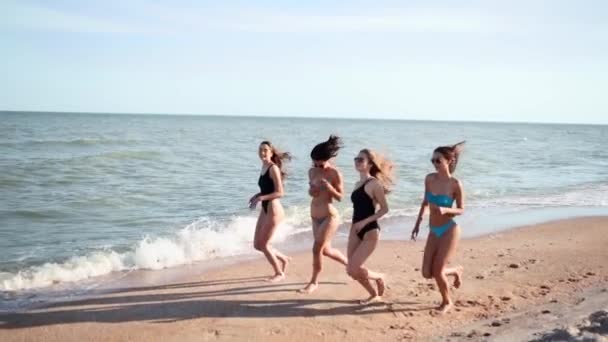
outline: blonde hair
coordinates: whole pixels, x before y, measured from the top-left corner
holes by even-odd
[[[384,189],[385,193],[389,193],[394,183],[394,166],[392,162],[384,156],[369,149],[363,149],[359,152],[365,154],[368,160],[371,164],[370,174],[375,178],[379,180],[382,185]]]

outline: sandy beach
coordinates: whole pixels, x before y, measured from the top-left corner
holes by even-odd
[[[463,287],[454,290],[455,308],[446,315],[438,315],[434,309],[441,300],[434,281],[423,279],[419,270],[425,241],[383,241],[368,264],[370,268],[387,274],[388,289],[383,302],[361,307],[357,300],[365,297],[364,290],[345,274],[343,267],[326,259],[319,289],[309,296],[296,293],[306,282],[310,274],[311,257],[309,253],[294,254],[285,281],[272,284],[264,281],[271,269],[262,258],[202,273],[195,272],[178,281],[151,286],[125,288],[84,300],[62,302],[35,309],[0,316],[0,341],[72,341],[95,340],[126,341],[177,340],[181,341],[222,340],[308,341],[312,339],[328,341],[461,340],[554,340],[560,337],[604,339],[608,331],[608,317],[602,310],[608,311],[608,234],[608,216],[564,220],[524,227],[462,241],[453,264],[461,264],[465,270]]]

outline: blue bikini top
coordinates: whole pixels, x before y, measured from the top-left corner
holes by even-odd
[[[436,195],[429,191],[427,191],[426,194],[426,198],[428,202],[436,205],[440,207],[444,207],[451,208],[453,205],[454,199],[447,195],[441,194]]]

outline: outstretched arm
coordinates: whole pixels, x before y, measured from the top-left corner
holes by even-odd
[[[428,175],[425,179],[425,190],[423,195],[423,199],[421,203],[420,209],[416,220],[414,228],[411,235],[411,239],[415,241],[417,236],[419,232],[420,223],[421,223],[424,215],[429,204],[427,199],[426,194],[429,190],[429,179]]]

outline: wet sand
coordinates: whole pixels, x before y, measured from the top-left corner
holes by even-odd
[[[388,289],[383,303],[363,306],[358,303],[367,293],[346,275],[342,266],[326,258],[319,288],[314,294],[304,295],[295,292],[309,279],[312,260],[309,253],[294,254],[286,279],[280,283],[268,283],[263,280],[270,274],[270,266],[261,258],[201,273],[195,272],[170,284],[123,288],[87,299],[56,303],[40,308],[0,316],[0,340],[9,341],[156,340],[177,340],[181,341],[222,340],[308,341],[312,339],[332,341],[354,340],[359,341],[400,340],[508,340],[551,339],[551,334],[565,331],[574,338],[585,336],[605,337],[608,322],[601,310],[608,310],[608,217],[595,217],[563,220],[525,227],[463,241],[453,263],[462,265],[465,270],[462,288],[454,290],[455,308],[449,313],[441,316],[434,309],[441,300],[434,281],[423,279],[419,271],[424,242],[384,241],[368,263],[370,268],[387,274]]]

